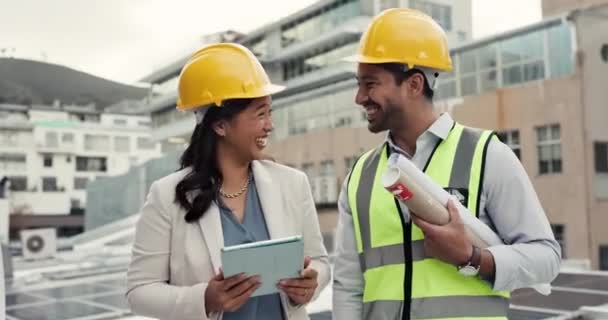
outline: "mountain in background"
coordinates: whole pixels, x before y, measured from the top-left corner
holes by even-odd
[[[145,87],[132,86],[108,80],[63,66],[30,60],[11,58],[0,58],[0,103],[7,103],[29,105],[35,104],[52,105],[55,100],[60,100],[62,104],[88,105],[93,102],[98,110],[102,110],[106,107],[125,100],[137,100],[142,99],[148,95],[149,89]]]

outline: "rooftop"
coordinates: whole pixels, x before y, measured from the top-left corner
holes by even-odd
[[[124,219],[71,238],[71,246],[75,249],[60,252],[52,259],[41,261],[26,261],[19,257],[13,257],[14,278],[7,283],[6,303],[8,320],[48,319],[82,320],[105,319],[143,319],[132,315],[125,300],[126,271],[130,257],[130,243],[135,224],[138,219],[137,214]],[[517,290],[512,295],[509,319],[608,319],[608,272],[583,270],[571,271],[563,270],[552,284],[552,293],[548,296],[543,296],[530,289]],[[331,285],[322,292],[319,299],[307,306],[313,320],[331,319]]]

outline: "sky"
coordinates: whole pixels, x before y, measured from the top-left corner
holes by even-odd
[[[313,3],[318,0],[116,0],[0,0],[0,55],[44,61],[68,66],[75,69],[120,82],[131,83],[191,52],[199,46],[202,35],[229,29],[246,32],[290,14]],[[540,0],[473,0],[473,37],[478,38],[532,23],[541,19]]]

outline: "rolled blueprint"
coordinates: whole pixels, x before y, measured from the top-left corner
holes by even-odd
[[[449,214],[447,208],[447,199],[445,206],[435,199],[430,193],[425,191],[416,181],[397,167],[389,167],[383,174],[382,180],[384,187],[393,194],[396,198],[404,203],[408,208],[412,212],[422,219],[430,223],[437,225],[446,225],[449,221]],[[465,223],[465,232],[474,245],[480,248],[488,248],[488,243],[479,238],[477,235],[470,230],[471,227]]]
[[[447,210],[447,203],[452,196],[419,169],[409,160],[403,156],[395,153],[388,158],[388,166],[383,175],[382,180],[383,186],[420,218],[430,223],[438,225],[443,225],[449,222],[449,214]],[[484,223],[472,215],[469,210],[458,201],[453,201],[457,208],[464,225],[467,235],[473,244],[481,248],[503,244],[502,239]],[[549,284],[540,284],[532,287],[538,292],[545,295],[550,294],[551,288]]]

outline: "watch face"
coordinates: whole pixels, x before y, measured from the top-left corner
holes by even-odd
[[[472,277],[470,276],[475,276],[478,274],[478,270],[475,267],[471,266],[466,266],[459,269],[459,273],[460,273],[465,276]]]

